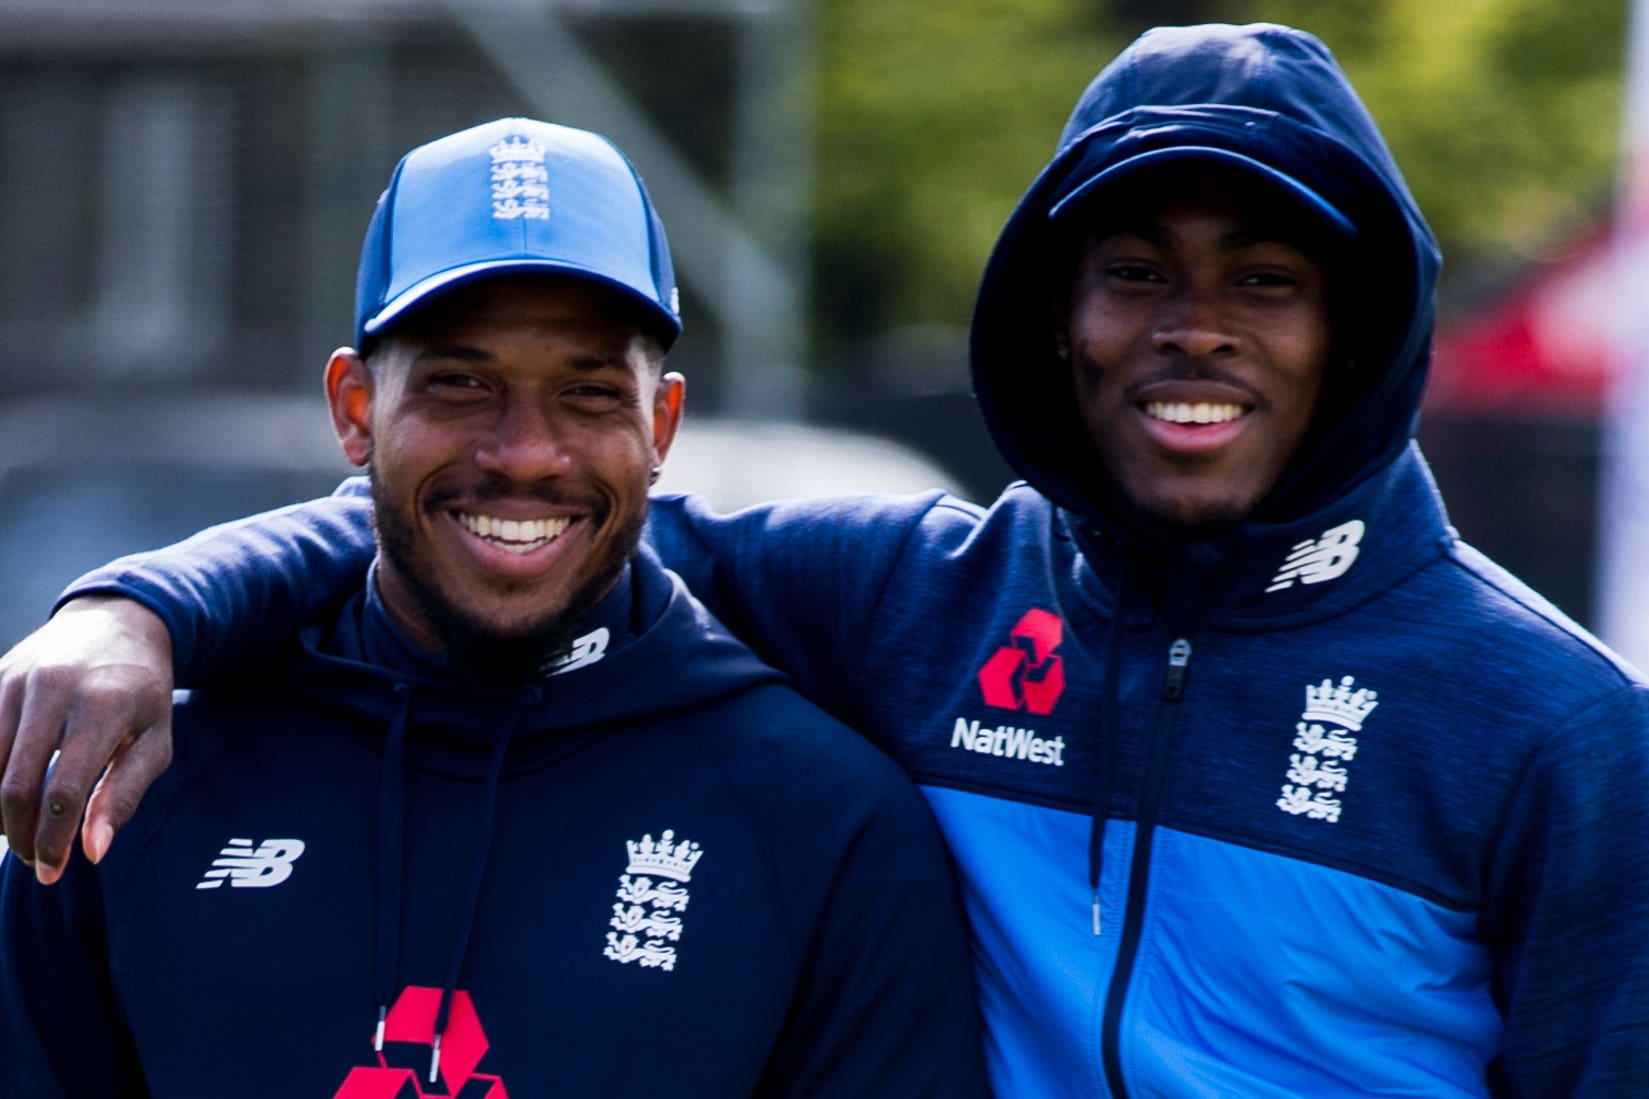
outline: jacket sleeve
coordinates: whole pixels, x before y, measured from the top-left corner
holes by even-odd
[[[169,547],[123,557],[76,580],[58,602],[98,592],[128,596],[144,604],[166,623],[172,638],[177,681],[180,686],[199,686],[230,677],[284,643],[302,624],[318,616],[360,588],[375,551],[366,479],[351,478],[332,496],[215,526]]]
[[[1565,1096],[1574,1099],[1624,1099],[1649,1095],[1649,807],[1649,689],[1634,686],[1587,710],[1554,735],[1523,776],[1495,864],[1495,893],[1501,914],[1487,929],[1497,953],[1496,984],[1506,1018],[1502,1062],[1504,1093],[1519,1097]]]
[[[122,1018],[110,976],[99,874],[77,855],[56,886],[40,887],[29,869],[16,859],[0,854],[0,1092],[37,1099],[122,1099],[148,1096],[131,1036]]]
[[[664,564],[683,578],[690,590],[763,660],[787,673],[802,693],[852,726],[864,722],[854,703],[853,686],[877,606],[902,552],[944,494],[936,492],[907,496],[841,496],[775,502],[724,515],[715,513],[701,497],[663,494],[653,497],[648,536]]]
[[[842,497],[772,504],[722,516],[693,496],[655,496],[648,532],[662,558],[739,636],[829,707],[861,643],[882,584],[906,539],[940,494],[908,497]],[[144,604],[165,622],[172,636],[177,683],[186,687],[208,685],[267,655],[305,622],[320,615],[358,589],[375,552],[367,481],[352,477],[332,496],[209,528],[173,546],[121,558],[76,580],[58,602],[89,593],[123,594]]]

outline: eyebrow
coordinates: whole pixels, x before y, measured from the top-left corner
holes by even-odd
[[[629,361],[623,356],[617,355],[592,355],[573,360],[570,365],[575,369],[586,372],[592,372],[608,369],[615,369],[628,373],[632,372]]]
[[[416,365],[431,360],[455,360],[465,362],[483,363],[493,361],[494,356],[479,348],[455,344],[439,344],[426,346],[418,351],[412,360]]]

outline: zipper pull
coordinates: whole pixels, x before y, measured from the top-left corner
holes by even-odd
[[[1168,663],[1162,691],[1163,700],[1177,701],[1183,694],[1189,660],[1193,649],[1188,640],[1182,638],[1174,641],[1170,647]]]
[[[1093,890],[1092,909],[1092,920],[1093,934],[1096,938],[1101,935],[1101,913],[1099,895],[1099,889],[1096,884]]]

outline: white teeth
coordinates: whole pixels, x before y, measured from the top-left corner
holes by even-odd
[[[1243,415],[1243,407],[1233,404],[1200,402],[1195,404],[1183,402],[1149,402],[1143,407],[1147,414],[1153,418],[1179,424],[1210,424],[1227,422]]]
[[[459,521],[472,533],[497,545],[501,548],[514,553],[526,553],[552,541],[566,531],[572,521],[568,517],[520,521],[459,513]]]

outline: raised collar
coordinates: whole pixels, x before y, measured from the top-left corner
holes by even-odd
[[[1085,581],[1104,602],[1117,606],[1117,582],[1126,575],[1130,584],[1166,591],[1185,586],[1198,592],[1200,623],[1227,629],[1269,629],[1334,617],[1373,597],[1444,555],[1455,539],[1429,471],[1416,445],[1411,444],[1398,458],[1338,500],[1297,521],[1277,524],[1246,523],[1213,540],[1143,547],[1068,511],[1060,514],[1086,559]],[[1120,601],[1143,618],[1154,601],[1135,597]]]

